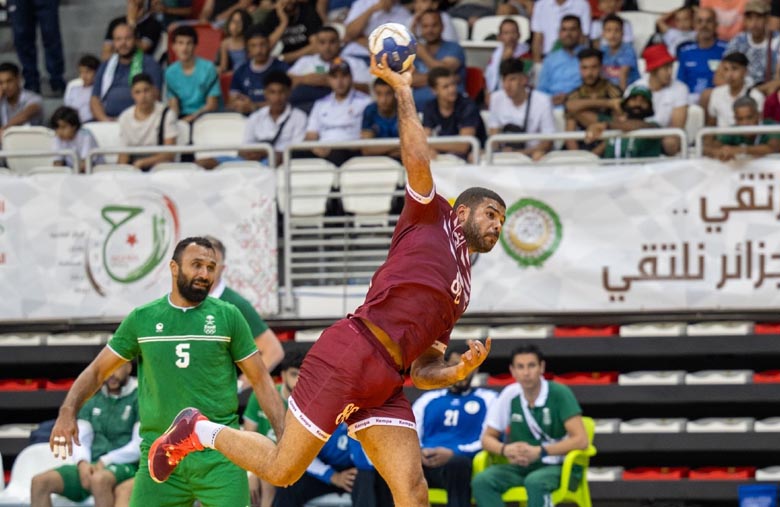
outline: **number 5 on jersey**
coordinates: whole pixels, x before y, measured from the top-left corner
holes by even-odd
[[[190,347],[190,343],[181,343],[176,346],[176,355],[178,359],[175,362],[176,366],[180,368],[187,368],[190,363],[190,353],[189,351]]]

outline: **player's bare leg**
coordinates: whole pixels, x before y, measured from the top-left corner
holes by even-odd
[[[420,507],[429,505],[427,484],[424,478],[422,466],[422,459],[417,431],[408,428],[393,426],[383,426],[377,425],[360,430],[356,435],[368,457],[389,486],[396,507]]]

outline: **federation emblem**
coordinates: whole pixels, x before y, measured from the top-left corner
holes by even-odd
[[[164,327],[163,323],[160,322],[156,324],[155,329],[157,333],[159,333],[163,332],[164,328]]]
[[[512,205],[507,212],[507,217],[503,232],[499,238],[505,251],[523,267],[535,266],[540,267],[557,250],[562,238],[562,226],[559,218],[553,209],[543,202],[533,199],[525,198],[519,200]]]
[[[467,414],[472,415],[473,415],[479,412],[480,408],[480,404],[477,401],[471,400],[464,405],[464,410]]]
[[[205,334],[213,335],[216,331],[215,319],[213,315],[207,315],[206,317],[206,321],[203,329]]]

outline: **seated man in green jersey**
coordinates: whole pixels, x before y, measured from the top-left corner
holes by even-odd
[[[724,135],[718,135],[715,139],[705,143],[704,150],[705,156],[718,159],[722,161],[729,161],[739,157],[761,157],[773,153],[780,153],[780,134],[757,134],[751,135],[728,134]],[[736,126],[744,126],[773,125],[774,121],[770,119],[761,120],[761,116],[757,103],[752,97],[744,96],[734,101],[733,108]]]
[[[74,447],[73,463],[36,475],[31,482],[31,507],[51,507],[51,493],[60,495],[79,503],[92,495],[96,507],[118,507],[125,504],[116,502],[114,490],[117,485],[133,477],[137,470],[140,453],[139,415],[137,397],[137,380],[130,376],[132,363],[125,363],[108,378],[101,389],[80,409],[77,420],[80,446]]]

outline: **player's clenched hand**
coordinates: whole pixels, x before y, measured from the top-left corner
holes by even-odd
[[[340,488],[351,493],[357,473],[357,471],[355,467],[338,472],[334,473],[331,477],[331,483]]]
[[[484,344],[477,340],[469,340],[468,342],[469,350],[462,354],[460,364],[464,374],[462,378],[464,378],[474,370],[480,366],[488,356],[491,346],[491,338],[488,336]]]
[[[55,458],[60,458],[64,460],[72,455],[74,441],[77,445],[81,445],[78,436],[78,428],[75,416],[69,416],[60,414],[57,419],[51,433],[50,440],[50,446]]]
[[[387,56],[386,54],[382,56],[381,66],[378,64],[374,55],[371,56],[371,63],[370,70],[373,75],[385,81],[394,89],[406,87],[411,87],[412,83],[412,76],[413,70],[412,68],[402,73],[394,72],[389,66],[387,62]]]

